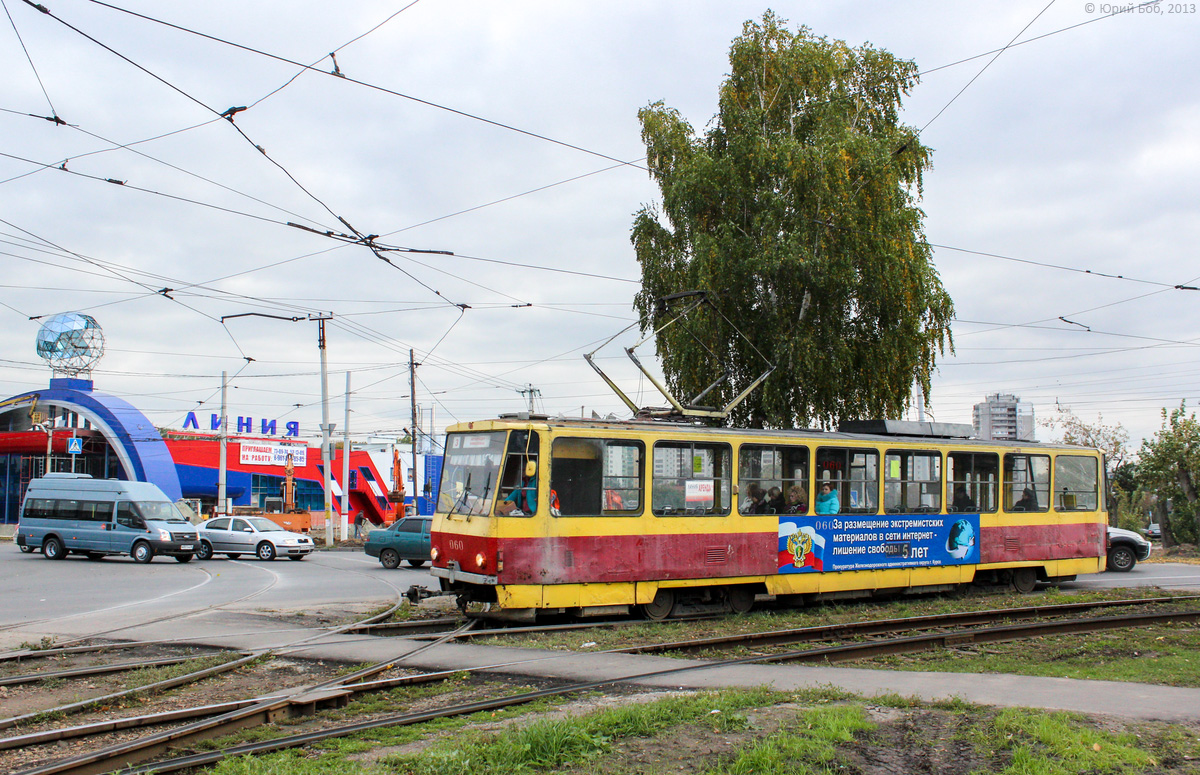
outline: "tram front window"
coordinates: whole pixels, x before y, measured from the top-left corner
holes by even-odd
[[[504,455],[506,432],[502,431],[469,433],[451,433],[447,438],[445,458],[442,473],[438,511],[450,514],[485,515],[489,513],[489,504],[496,491],[499,480],[500,468]]]

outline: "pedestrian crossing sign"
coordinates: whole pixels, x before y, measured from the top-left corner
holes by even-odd
[[[68,453],[74,455],[82,453],[82,438],[77,437],[73,437],[68,440],[67,449]]]

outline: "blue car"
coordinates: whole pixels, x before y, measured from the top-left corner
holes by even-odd
[[[431,539],[430,534],[432,520],[428,517],[418,517],[414,516],[397,520],[389,528],[371,530],[364,544],[364,551],[369,556],[378,558],[383,566],[388,569],[396,569],[403,560],[415,568],[422,567],[430,558]]]

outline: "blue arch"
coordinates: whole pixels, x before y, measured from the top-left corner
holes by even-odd
[[[154,483],[173,501],[182,498],[180,482],[172,456],[157,429],[140,411],[120,398],[92,391],[91,380],[72,378],[55,378],[50,380],[50,389],[39,390],[16,396],[6,402],[12,404],[36,397],[40,403],[65,407],[86,417],[103,432],[110,445],[124,453],[122,462],[131,467],[126,473],[130,479]]]

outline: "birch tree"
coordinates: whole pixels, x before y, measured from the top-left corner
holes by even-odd
[[[661,190],[661,204],[644,206],[636,213],[631,239],[641,266],[643,288],[634,301],[644,333],[662,321],[656,299],[682,290],[708,290],[721,313],[750,339],[744,342],[716,314],[666,328],[654,341],[670,388],[678,394],[693,394],[725,370],[731,376],[710,403],[720,404],[738,393],[764,370],[754,347],[778,368],[766,384],[735,411],[733,422],[754,427],[830,426],[844,418],[897,418],[909,404],[915,384],[927,399],[936,357],[951,348],[953,305],[940,280],[923,235],[923,211],[917,206],[932,153],[899,118],[902,99],[917,82],[917,66],[867,44],[856,47],[815,35],[804,26],[793,32],[769,11],[758,21],[748,21],[730,49],[730,72],[719,90],[719,112],[699,136],[677,110],[656,101],[639,112],[650,174]]]

